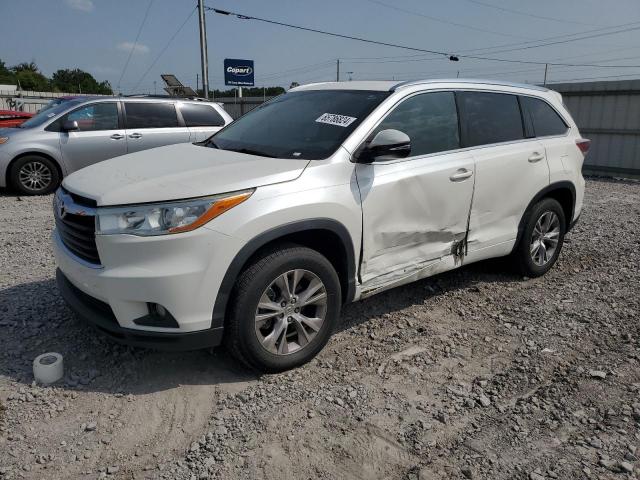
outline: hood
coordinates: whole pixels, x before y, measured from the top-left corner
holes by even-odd
[[[187,144],[179,144],[142,151],[118,157],[98,163],[80,170],[65,178],[62,185],[73,193],[96,200],[98,206],[118,205],[166,201],[205,196],[290,181],[299,177],[309,162],[305,160],[269,158]]]

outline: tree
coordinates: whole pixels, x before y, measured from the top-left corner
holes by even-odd
[[[4,61],[0,60],[0,84],[8,84],[12,85],[15,84],[15,76],[13,72],[7,67]]]
[[[43,91],[49,91],[49,81],[39,70],[36,64],[33,61],[28,63],[24,62],[12,67],[12,70],[15,76],[16,81],[22,90]]]
[[[54,91],[74,93],[104,94],[109,95],[113,94],[112,88],[108,81],[99,82],[89,73],[79,69],[59,69],[53,75],[51,81],[51,85]]]

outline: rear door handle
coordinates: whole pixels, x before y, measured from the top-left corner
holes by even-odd
[[[458,169],[457,172],[453,174],[449,177],[452,182],[457,182],[462,181],[472,176],[473,175],[473,171],[464,168]]]
[[[546,157],[542,154],[537,152],[534,152],[528,159],[529,162],[531,163],[535,163],[545,158]]]
[[[124,138],[124,135],[120,134],[112,134],[110,138],[115,140],[119,140]]]
[[[129,135],[130,138],[137,139],[142,137],[142,134],[138,133],[133,133]]]

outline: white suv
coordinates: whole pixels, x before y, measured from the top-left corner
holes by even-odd
[[[180,144],[127,155],[93,165],[68,176],[55,196],[57,278],[62,295],[80,316],[116,340],[134,345],[187,350],[224,343],[234,355],[255,369],[273,372],[292,368],[309,360],[324,347],[337,323],[341,306],[387,289],[488,258],[510,255],[524,276],[541,276],[556,262],[566,233],[581,214],[584,186],[581,168],[588,147],[556,92],[534,86],[458,79],[449,81],[321,83],[299,87],[259,107],[200,144]]]

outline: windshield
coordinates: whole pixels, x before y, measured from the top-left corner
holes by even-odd
[[[17,127],[20,128],[32,128],[37,127],[67,111],[69,108],[81,103],[81,100],[76,101],[70,100],[61,103],[53,107],[41,110],[39,113]]]
[[[390,92],[378,91],[346,90],[314,90],[286,93],[260,106],[232,123],[205,142],[205,146],[269,157],[286,158],[297,158],[310,160],[323,159],[332,155],[354,129],[388,96]]]

